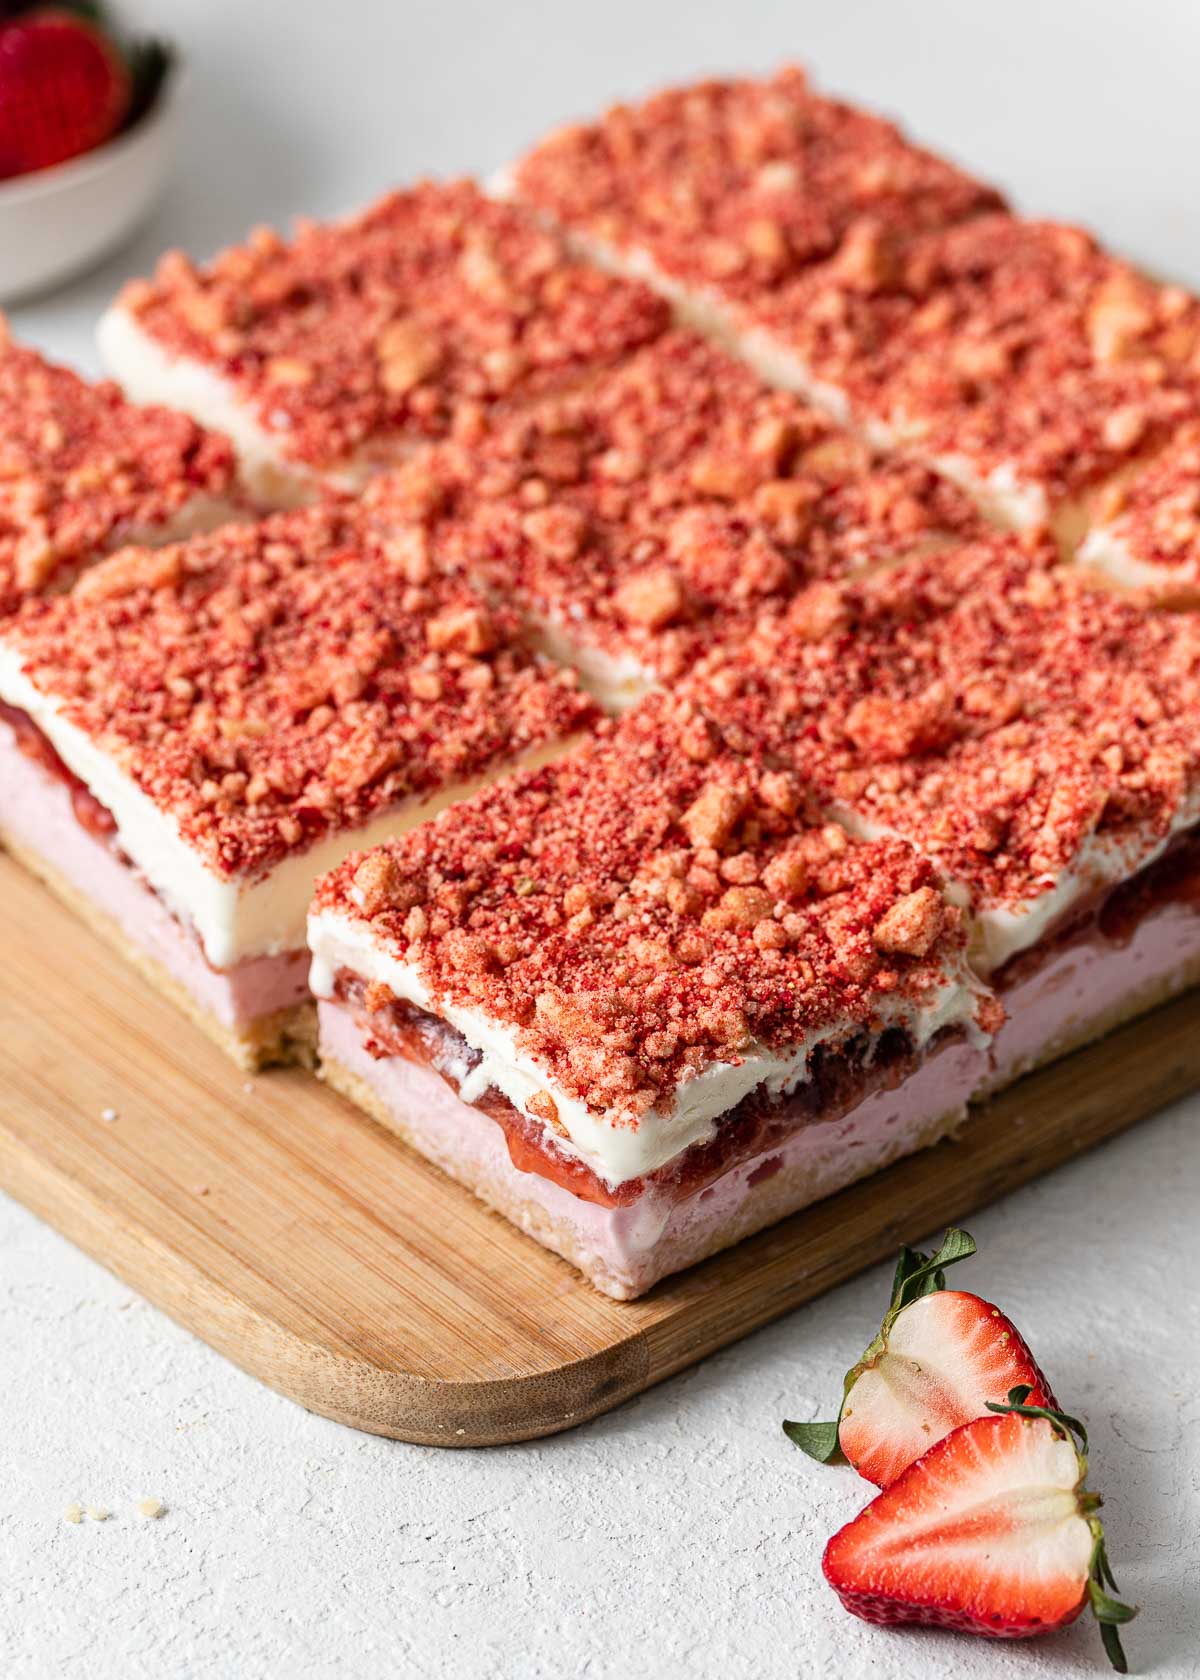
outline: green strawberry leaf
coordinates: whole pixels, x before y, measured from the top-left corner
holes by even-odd
[[[931,1256],[906,1248],[902,1249],[894,1280],[892,1302],[884,1321],[885,1331],[903,1309],[917,1299],[945,1288],[945,1268],[975,1254],[977,1250],[976,1242],[966,1231],[952,1227],[947,1229],[940,1248]]]
[[[890,1304],[894,1307],[899,1303],[905,1285],[910,1277],[929,1261],[930,1256],[904,1244],[900,1250],[893,1280]]]
[[[1088,1437],[1086,1428],[1081,1421],[1053,1408],[1030,1406],[1024,1403],[1031,1391],[1029,1385],[1021,1385],[1009,1391],[1007,1403],[984,1402],[988,1409],[999,1414],[1014,1412],[1025,1417],[1047,1419],[1067,1435],[1073,1434],[1078,1438],[1080,1454],[1086,1455],[1088,1448]]]
[[[840,1419],[826,1422],[801,1422],[785,1421],[782,1428],[789,1439],[810,1457],[821,1463],[845,1462],[840,1449],[838,1435]]]
[[[1100,1626],[1101,1640],[1113,1671],[1123,1675],[1128,1673],[1127,1661],[1116,1626],[1109,1622],[1101,1621]]]
[[[154,37],[138,37],[124,40],[123,49],[131,80],[130,102],[123,127],[129,129],[136,125],[155,103],[175,61],[174,51],[170,44]]]
[[[1138,1613],[1136,1607],[1127,1605],[1109,1595],[1104,1587],[1109,1586],[1116,1590],[1116,1584],[1107,1557],[1102,1526],[1097,1519],[1092,1519],[1094,1541],[1089,1574],[1089,1598],[1092,1611],[1100,1627],[1102,1643],[1113,1669],[1120,1674],[1128,1673],[1127,1662],[1117,1627],[1131,1621]]]

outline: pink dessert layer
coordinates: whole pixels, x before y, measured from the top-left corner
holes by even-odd
[[[77,818],[70,785],[20,751],[11,728],[0,722],[0,827],[5,837],[111,922],[125,940],[178,983],[198,1005],[235,1033],[244,1032],[258,1020],[307,999],[308,950],[249,958],[224,971],[211,968],[193,931],[180,923],[115,847],[87,830]]]
[[[1000,976],[999,990],[1008,1018],[992,1042],[993,1072],[986,1089],[1000,1088],[1031,1068],[1097,1036],[1125,1019],[1169,997],[1200,979],[1200,901],[1169,898],[1153,906],[1117,939],[1105,934],[1102,919],[1091,919],[1073,933],[1051,945],[1040,961],[1022,963],[1007,985]]]
[[[599,1289],[618,1299],[636,1298],[657,1281],[947,1134],[963,1118],[969,1097],[987,1075],[988,1052],[959,1037],[949,1039],[896,1088],[876,1090],[834,1120],[809,1122],[766,1151],[742,1161],[704,1189],[677,1200],[650,1189],[631,1205],[609,1208],[584,1200],[539,1173],[518,1171],[509,1156],[502,1127],[481,1110],[462,1101],[441,1075],[398,1054],[376,1060],[367,1050],[352,1010],[341,1003],[318,1001],[319,1054],[334,1083],[345,1085],[345,1075],[365,1086],[378,1117],[387,1119],[416,1149],[543,1244],[570,1259]]]

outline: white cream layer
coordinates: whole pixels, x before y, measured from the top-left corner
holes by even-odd
[[[127,546],[159,547],[213,531],[227,524],[252,518],[246,508],[233,501],[206,493],[198,493],[192,497],[167,521],[155,524],[136,524],[125,527],[110,540],[106,551],[113,552]]]
[[[798,394],[841,425],[855,431],[879,451],[909,453],[924,460],[919,433],[905,426],[902,418],[856,418],[846,393],[835,384],[818,378],[778,335],[751,325],[712,288],[686,285],[666,275],[649,252],[637,247],[624,250],[562,225],[546,212],[538,212],[575,253],[610,273],[643,282],[670,302],[677,320],[723,347],[769,384]],[[1014,465],[1006,464],[981,477],[967,457],[945,456],[929,460],[928,465],[964,490],[988,518],[1013,531],[1034,528],[1046,522],[1049,510],[1044,487],[1021,479]],[[487,188],[497,198],[521,202],[513,170],[497,171]]]
[[[550,744],[467,782],[452,785],[423,801],[414,799],[383,812],[361,828],[334,832],[303,851],[289,855],[264,876],[221,878],[181,835],[177,821],[158,807],[115,762],[83,732],[59,714],[58,702],[35,687],[23,670],[18,653],[0,639],[0,699],[27,712],[66,765],[113,816],[118,844],[174,914],[193,926],[211,965],[224,969],[248,958],[303,949],[305,942],[305,919],[315,879],[335,867],[351,851],[369,848],[405,832],[479,790],[508,769],[538,767],[567,750],[569,742]]]
[[[657,685],[656,675],[630,655],[613,655],[602,649],[578,640],[566,625],[547,616],[529,620],[527,633],[530,644],[553,662],[573,669],[578,675],[581,687],[611,715],[619,715],[628,710]]]
[[[433,1000],[416,969],[379,947],[366,924],[332,912],[314,912],[309,919],[309,944],[314,957],[309,986],[318,998],[332,998],[337,971],[344,968],[368,981],[382,982],[397,996],[449,1023],[482,1058],[460,1091],[468,1104],[494,1086],[524,1115],[534,1093],[550,1091],[567,1137],[555,1134],[555,1143],[575,1154],[612,1187],[655,1170],[693,1144],[711,1138],[717,1121],[760,1085],[773,1095],[789,1093],[807,1080],[810,1053],[820,1043],[839,1039],[854,1029],[847,1022],[833,1022],[782,1055],[759,1045],[735,1061],[714,1063],[680,1085],[670,1108],[645,1114],[636,1125],[590,1108],[558,1087],[545,1069],[517,1046],[515,1030],[480,1011]],[[974,1012],[979,991],[964,969],[918,1009],[901,999],[880,1002],[884,1026],[904,1026],[919,1048],[944,1027],[962,1025],[975,1035]]]
[[[1121,585],[1128,588],[1161,587],[1174,581],[1188,581],[1181,567],[1177,574],[1173,568],[1138,559],[1130,551],[1120,535],[1120,526],[1102,526],[1095,528],[1087,535],[1076,556],[1078,565],[1098,569]]]

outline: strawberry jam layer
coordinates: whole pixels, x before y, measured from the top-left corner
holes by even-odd
[[[112,815],[63,761],[49,740],[25,711],[0,701],[0,720],[11,729],[17,746],[21,753],[68,787],[75,818],[84,829],[96,839],[106,841],[115,834],[116,824]]]
[[[502,1129],[511,1163],[517,1170],[546,1178],[583,1200],[606,1208],[629,1207],[652,1189],[672,1202],[692,1196],[740,1163],[770,1151],[807,1123],[836,1120],[874,1092],[892,1090],[910,1076],[918,1059],[906,1032],[891,1028],[876,1039],[861,1035],[837,1050],[818,1045],[810,1055],[807,1080],[790,1094],[772,1095],[760,1089],[752,1092],[723,1117],[713,1138],[691,1146],[652,1173],[609,1185],[578,1157],[559,1146],[552,1132],[521,1112],[493,1086],[472,1104]],[[438,1073],[456,1094],[481,1057],[450,1025],[402,999],[378,1000],[361,977],[344,968],[335,977],[334,997],[352,1010],[366,1050],[376,1061],[398,1056]],[[957,1029],[939,1035],[939,1040],[962,1036]]]

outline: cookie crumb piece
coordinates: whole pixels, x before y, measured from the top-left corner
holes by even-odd
[[[884,953],[906,955],[919,958],[925,956],[940,935],[945,924],[945,906],[941,894],[927,885],[896,901],[875,926],[873,937],[876,948]]]
[[[94,1521],[101,1522],[106,1521],[110,1515],[108,1508],[89,1504],[86,1508],[86,1513],[89,1518]]]
[[[83,1507],[78,1503],[71,1503],[65,1509],[63,1515],[65,1521],[73,1524],[77,1524],[81,1523],[83,1516]]]
[[[137,1508],[140,1515],[149,1519],[156,1519],[162,1516],[166,1510],[165,1504],[157,1498],[147,1497],[138,1501]]]

